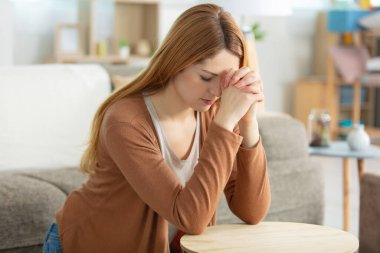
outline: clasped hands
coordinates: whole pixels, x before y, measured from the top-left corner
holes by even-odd
[[[230,87],[234,87],[245,93],[249,94],[251,98],[252,104],[250,108],[247,112],[241,119],[238,123],[250,122],[256,119],[256,107],[257,103],[264,101],[263,83],[258,73],[255,72],[248,67],[243,67],[237,70],[231,69],[223,73],[220,78],[220,83],[221,93],[223,94],[224,91]]]

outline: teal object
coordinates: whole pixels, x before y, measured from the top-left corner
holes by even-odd
[[[371,10],[353,9],[331,9],[333,10],[328,10],[328,17],[327,24],[329,33],[330,32],[339,33],[354,32],[363,30],[363,28],[359,25],[358,21],[363,17],[371,13],[372,11]]]

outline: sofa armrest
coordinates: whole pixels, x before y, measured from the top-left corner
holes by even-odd
[[[369,172],[365,172],[361,181],[360,186],[360,213],[359,238],[360,252],[374,252],[372,253],[379,252],[380,246],[380,181],[380,173]]]

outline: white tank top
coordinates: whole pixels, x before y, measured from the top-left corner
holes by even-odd
[[[195,165],[198,161],[200,148],[199,146],[200,132],[200,116],[198,111],[197,114],[197,118],[196,129],[192,147],[189,155],[186,160],[182,160],[176,156],[176,155],[170,148],[168,142],[164,133],[160,125],[159,119],[152,102],[149,96],[144,94],[144,101],[146,105],[152,119],[159,141],[161,152],[164,159],[168,165],[173,171],[176,175],[183,186],[185,186],[187,182],[193,174]],[[169,242],[172,241],[178,229],[173,225],[169,222]]]

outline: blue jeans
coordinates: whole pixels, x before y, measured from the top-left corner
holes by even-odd
[[[59,237],[58,229],[58,225],[55,223],[53,223],[50,227],[45,237],[42,253],[62,253],[61,243]]]

